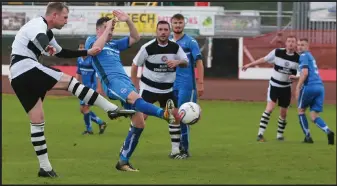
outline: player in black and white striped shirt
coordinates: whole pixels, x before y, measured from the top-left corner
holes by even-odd
[[[128,113],[121,113],[117,106],[111,103],[92,89],[85,86],[69,75],[65,74],[58,70],[45,66],[38,62],[39,58],[42,54],[48,56],[55,55],[61,58],[72,58],[90,55],[94,55],[100,52],[100,48],[93,48],[89,50],[68,50],[58,45],[51,30],[52,28],[61,29],[67,22],[69,10],[67,6],[60,2],[54,2],[48,4],[46,12],[44,17],[35,18],[26,23],[17,33],[13,42],[12,47],[10,70],[10,77],[11,85],[15,93],[29,117],[31,124],[31,140],[37,155],[40,165],[38,176],[43,177],[58,177],[53,170],[48,158],[46,142],[44,135],[44,115],[42,103],[47,92],[54,87],[58,89],[69,91],[89,105],[95,105],[105,110],[111,119],[115,118],[122,115],[128,115],[136,112],[127,110]]]
[[[266,140],[263,136],[269,121],[270,116],[275,107],[277,101],[280,108],[280,115],[278,121],[277,140],[284,140],[283,134],[287,123],[286,122],[287,111],[291,101],[291,77],[296,76],[299,64],[299,55],[295,52],[297,45],[297,41],[296,37],[292,36],[288,36],[285,44],[287,48],[278,48],[273,50],[266,56],[246,65],[241,69],[244,71],[250,67],[261,64],[266,62],[274,64],[274,68],[269,84],[267,101],[268,101],[266,108],[261,118],[260,123],[257,140],[262,142]]]
[[[143,45],[135,57],[133,61],[131,72],[132,83],[137,86],[137,75],[138,67],[143,66],[143,72],[139,82],[140,94],[145,101],[152,103],[159,102],[161,108],[165,107],[167,100],[172,99],[175,105],[177,105],[176,99],[173,92],[173,85],[176,78],[176,66],[187,67],[188,63],[188,59],[182,48],[176,43],[169,40],[168,38],[170,34],[170,26],[168,22],[164,21],[159,21],[157,25],[157,29],[156,31],[157,37]],[[179,123],[170,123],[169,126],[172,146],[172,150],[170,156],[172,158],[179,159],[183,158],[180,154],[179,148],[181,131],[180,128]]]

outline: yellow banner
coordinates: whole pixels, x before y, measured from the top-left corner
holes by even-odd
[[[158,19],[156,14],[140,13],[128,13],[129,16],[131,20],[135,25],[136,28],[140,34],[151,34],[155,33],[157,21]],[[119,22],[115,25],[115,29],[114,32],[119,33],[129,33],[129,29],[126,23],[124,22]],[[101,13],[101,17],[108,17],[113,18],[113,17],[112,13]]]

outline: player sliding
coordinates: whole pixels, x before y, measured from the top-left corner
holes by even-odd
[[[301,71],[297,86],[296,87],[296,97],[298,100],[298,111],[299,121],[301,125],[305,137],[303,143],[313,143],[313,141],[309,129],[307,118],[305,114],[306,109],[310,106],[310,115],[311,121],[315,123],[321,130],[327,134],[328,140],[328,144],[333,145],[334,143],[334,132],[331,131],[324,121],[318,114],[323,111],[324,94],[325,94],[324,86],[319,74],[318,69],[315,58],[312,55],[309,50],[309,45],[308,40],[304,38],[300,40],[298,49],[300,54],[300,71]]]
[[[77,67],[76,78],[86,86],[95,90],[100,93],[101,85],[99,81],[98,81],[96,77],[96,73],[91,64],[92,61],[90,56],[84,56],[82,57],[78,57],[77,60]],[[91,122],[92,121],[99,125],[99,134],[103,134],[106,128],[106,122],[105,122],[98,117],[94,112],[90,110],[90,105],[86,104],[85,102],[81,100],[80,103],[80,110],[83,115],[84,122],[86,127],[86,130],[81,134],[87,134],[91,135],[93,134]],[[79,45],[79,50],[84,50],[84,41],[82,44],[82,41]]]
[[[291,101],[291,80],[288,78],[292,75],[296,75],[298,67],[299,59],[299,55],[295,52],[296,48],[297,40],[294,36],[288,36],[285,44],[287,48],[278,48],[273,50],[265,57],[253,62],[243,66],[242,70],[244,71],[253,66],[261,64],[267,62],[275,65],[274,66],[272,76],[269,82],[268,94],[267,98],[268,102],[260,120],[260,124],[258,134],[257,141],[264,142],[265,140],[264,136],[263,136],[269,121],[271,114],[274,109],[277,101],[280,108],[280,115],[278,121],[277,139],[281,141],[284,140],[283,134],[287,123],[286,122],[287,111]]]
[[[71,50],[60,47],[53,36],[52,28],[61,29],[67,22],[69,10],[67,6],[60,2],[53,2],[48,4],[45,16],[32,19],[23,26],[18,31],[13,42],[12,47],[10,70],[10,77],[11,85],[16,95],[24,108],[30,119],[31,139],[35,151],[39,161],[40,167],[38,174],[39,177],[58,177],[52,168],[51,164],[48,157],[46,141],[44,133],[44,129],[45,123],[44,119],[43,102],[46,93],[54,87],[63,90],[67,90],[89,105],[95,105],[106,111],[111,119],[115,118],[122,115],[128,115],[134,113],[133,110],[124,112],[119,111],[117,106],[111,103],[92,89],[87,87],[80,83],[74,78],[55,69],[45,66],[38,62],[39,58],[41,54],[49,56],[54,54],[58,57],[63,58],[74,58],[82,56],[94,55],[101,51],[97,46],[89,50]]]
[[[111,40],[114,27],[116,20],[105,17],[98,19],[96,23],[96,31],[97,37],[91,37],[87,39],[86,48],[95,47],[99,47],[103,51],[94,57],[93,58],[93,66],[101,80],[103,89],[106,95],[111,99],[116,100],[120,100],[125,108],[134,108],[137,112],[131,118],[131,127],[120,151],[120,158],[116,165],[116,170],[127,171],[138,171],[137,169],[133,168],[129,162],[129,160],[136,147],[145,126],[143,115],[142,113],[164,119],[171,123],[179,121],[179,117],[172,100],[168,100],[166,106],[165,110],[143,100],[132,83],[125,71],[121,62],[120,56],[120,52],[125,50],[134,44],[139,41],[140,37],[133,23],[127,14],[119,10],[117,11],[113,11],[113,15],[120,21],[124,22],[128,25],[130,32],[130,36],[117,40]]]

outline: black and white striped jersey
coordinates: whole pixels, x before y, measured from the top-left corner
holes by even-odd
[[[50,43],[49,44],[56,48],[56,53],[59,53],[62,49],[58,44],[55,39],[52,31],[48,30],[47,21],[42,17],[38,17],[33,19],[28,22],[18,31],[12,44],[12,55],[14,54],[23,56],[31,58],[36,60],[36,62],[41,55],[41,54],[49,56],[49,53],[43,52],[43,53],[40,51],[44,51],[40,48],[39,50],[40,44],[36,40],[36,36],[41,33],[43,33],[47,35],[49,39]]]
[[[269,63],[274,64],[274,67],[272,75],[270,80],[270,84],[273,86],[280,87],[287,87],[291,86],[291,81],[289,78],[290,75],[296,75],[299,67],[299,55],[295,52],[291,54],[287,54],[287,52],[285,48],[278,48],[273,50],[263,59]]]
[[[177,43],[170,41],[164,46],[158,43],[157,39],[153,39],[142,46],[141,48],[133,60],[133,64],[137,66],[143,66],[143,70],[140,83],[140,90],[147,90],[154,93],[167,93],[173,91],[173,85],[176,78],[176,68],[169,68],[166,63],[166,61],[171,60],[183,60],[188,62],[188,58],[183,50]]]

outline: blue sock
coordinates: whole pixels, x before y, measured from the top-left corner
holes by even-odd
[[[317,117],[314,121],[315,124],[326,133],[326,134],[330,131],[328,127],[325,123],[324,120],[319,117]]]
[[[103,123],[103,122],[99,117],[98,118],[94,112],[91,111],[89,112],[91,117],[91,121],[92,121],[98,124],[98,125],[102,125]]]
[[[90,113],[86,113],[88,114],[83,114],[84,116],[84,121],[86,126],[86,130],[88,131],[92,131],[91,122],[90,117]]]
[[[145,101],[144,100],[143,98],[138,98],[133,105],[136,111],[142,112],[143,113],[147,115],[155,116],[159,118],[163,118],[164,111],[163,109],[156,106],[152,104]]]
[[[181,128],[181,145],[185,151],[188,151],[189,147],[189,126],[185,124],[182,123],[180,124]]]
[[[299,114],[298,117],[299,115],[299,119],[302,130],[305,135],[306,136],[310,137],[310,133],[307,119],[305,114]]]
[[[137,128],[133,126],[130,129],[128,134],[123,144],[123,146],[120,153],[120,160],[128,162],[131,156],[137,145],[142,132],[143,132],[143,128]]]

